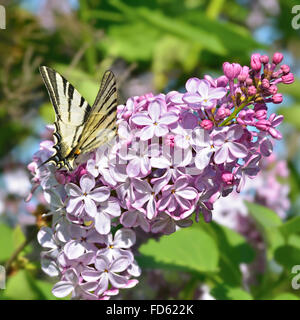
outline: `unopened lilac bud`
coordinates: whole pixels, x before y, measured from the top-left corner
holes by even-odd
[[[282,78],[282,82],[285,84],[290,84],[294,82],[294,77],[293,73],[289,73],[286,75],[284,75],[280,78]]]
[[[262,109],[255,112],[255,118],[259,120],[261,120],[266,119],[267,113],[267,111]]]
[[[249,67],[247,66],[243,66],[241,71],[238,77],[238,80],[241,82],[243,82],[248,78],[249,74]]]
[[[290,67],[289,66],[284,64],[285,65],[281,65],[280,67],[281,71],[285,74],[288,74],[290,71]]]
[[[226,87],[228,83],[228,78],[225,76],[219,76],[221,77],[217,78],[217,87]]]
[[[251,68],[256,71],[260,71],[261,67],[260,54],[256,53],[257,54],[252,54],[251,59]]]
[[[262,82],[262,86],[264,89],[268,89],[270,86],[269,80],[267,79],[263,79]]]
[[[272,60],[274,64],[278,64],[282,62],[280,61],[282,61],[284,56],[283,55],[282,53],[276,52],[275,52],[273,56],[273,59]]]
[[[239,75],[241,70],[241,66],[240,65],[236,63],[230,64],[229,62],[225,62],[223,65],[223,68],[224,74],[229,80],[233,80],[235,78]]]
[[[223,119],[230,115],[231,113],[229,109],[222,107],[220,107],[217,112],[216,115],[216,117],[218,120]]]
[[[233,63],[232,66],[233,64],[234,72],[234,78],[237,78],[240,73],[242,69],[241,65],[237,63]]]
[[[262,55],[260,58],[260,62],[264,64],[267,64],[269,61],[269,57],[266,55]]]
[[[232,65],[228,62],[224,62],[223,65],[223,70],[224,74],[229,80],[233,80],[234,78],[234,71]]]
[[[246,80],[246,84],[247,86],[251,86],[253,83],[253,81],[249,76]]]
[[[274,138],[278,140],[282,139],[282,135],[279,131],[274,128],[270,127],[268,131],[270,135]]]
[[[234,181],[234,175],[232,173],[228,172],[224,172],[222,175],[222,180],[225,184],[230,185],[232,185]]]
[[[248,88],[248,95],[251,95],[249,96],[255,95],[257,91],[256,90],[255,86],[251,86],[249,87]]]
[[[260,119],[257,123],[256,121],[255,127],[260,130],[264,131],[268,130],[271,124],[270,123],[268,120],[264,120],[265,119],[261,120]]]
[[[283,98],[282,94],[278,93],[274,95],[273,94],[272,100],[274,104],[280,104],[283,100]]]
[[[276,94],[278,91],[278,89],[276,85],[271,85],[268,90],[268,92],[272,95]]]
[[[205,119],[201,122],[200,126],[204,129],[207,130],[208,130],[212,129],[213,125],[213,122],[211,120]]]

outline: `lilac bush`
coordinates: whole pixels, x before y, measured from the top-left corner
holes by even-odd
[[[273,113],[268,116],[268,103],[282,103],[282,95],[277,92],[277,84],[281,82],[287,84],[292,83],[294,78],[288,66],[280,64],[283,58],[283,54],[275,53],[271,62],[266,55],[252,54],[250,67],[228,62],[223,63],[224,75],[215,79],[207,74],[204,79],[192,78],[186,82],[185,92],[172,91],[166,94],[149,94],[129,98],[125,105],[118,106],[118,133],[115,140],[88,155],[74,171],[58,170],[51,164],[38,167],[54,153],[53,141],[43,141],[29,168],[33,175],[33,189],[41,186],[49,206],[49,214],[53,214],[52,226],[41,229],[38,236],[39,243],[46,249],[42,254],[42,268],[49,276],[58,276],[59,280],[53,289],[53,294],[59,298],[72,294],[73,299],[108,299],[122,289],[134,287],[139,282],[135,279],[141,273],[131,249],[136,240],[135,228],[139,227],[150,233],[171,234],[179,228],[191,226],[193,219],[197,222],[203,217],[206,222],[212,221],[214,204],[219,198],[228,196],[235,188],[240,193],[247,178],[254,178],[260,170],[260,160],[272,153],[272,139],[281,139],[281,134],[277,128],[284,118]]]

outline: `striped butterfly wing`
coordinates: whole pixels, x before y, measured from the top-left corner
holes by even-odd
[[[94,103],[89,114],[82,132],[78,145],[78,149],[83,153],[88,152],[106,143],[113,138],[116,132],[116,122],[117,100],[117,96],[116,81],[114,75],[111,71],[106,71],[102,79],[101,85]]]
[[[55,111],[55,131],[54,135],[56,139],[54,147],[56,151],[54,155],[48,159],[45,163],[52,162],[59,168],[66,167],[71,171],[74,166],[74,161],[79,154],[83,154],[93,150],[107,142],[115,135],[116,127],[117,94],[115,77],[111,71],[107,71],[104,75],[98,93],[92,108],[87,102],[69,82],[57,72],[47,67],[42,66],[40,70],[43,79],[46,86]]]
[[[72,85],[63,77],[58,73],[52,69],[41,65],[40,72],[47,89],[53,106],[55,111],[55,130],[54,134],[56,142],[54,146],[55,154],[45,162],[52,162],[60,168],[66,166],[70,171],[72,168],[75,154],[79,140],[83,132],[85,123],[87,120],[91,111],[91,107],[87,102]]]

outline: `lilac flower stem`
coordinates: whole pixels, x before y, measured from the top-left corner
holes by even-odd
[[[10,273],[13,262],[17,259],[19,255],[27,246],[29,244],[36,238],[38,229],[35,229],[25,240],[13,253],[7,262],[6,261],[5,268],[8,276]]]
[[[247,100],[238,107],[235,108],[235,109],[229,117],[222,122],[219,126],[219,127],[227,125],[231,120],[235,118],[238,113],[250,102],[250,101],[249,97]]]

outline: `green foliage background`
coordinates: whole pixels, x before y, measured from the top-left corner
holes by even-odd
[[[274,16],[266,9],[259,7],[265,18],[260,28],[270,28],[271,33],[265,33],[263,39],[257,36],[258,28],[249,26],[245,23],[259,1],[191,0],[156,0],[150,1],[126,0],[80,0],[69,15],[54,14],[54,26],[49,29],[44,27],[36,13],[24,8],[24,3],[15,0],[4,3],[8,15],[7,30],[0,30],[0,152],[1,174],[9,167],[25,166],[16,152],[30,138],[40,139],[37,127],[53,121],[53,112],[38,72],[38,66],[45,64],[64,74],[89,101],[93,100],[97,91],[99,79],[104,70],[112,67],[118,78],[121,103],[131,95],[126,82],[133,80],[140,82],[140,87],[155,92],[180,89],[188,78],[193,76],[202,77],[207,73],[217,76],[224,61],[248,64],[251,53],[258,52],[272,53],[281,50],[286,54],[297,79],[293,85],[279,88],[287,97],[286,104],[277,111],[285,116],[284,141],[281,147],[290,169],[290,199],[292,204],[287,221],[282,222],[276,213],[257,204],[248,203],[248,209],[267,246],[267,270],[250,289],[243,285],[240,264],[252,262],[256,255],[250,244],[239,234],[215,223],[206,224],[202,221],[190,228],[178,231],[170,236],[164,236],[158,241],[153,239],[141,245],[137,259],[143,271],[160,270],[162,278],[178,290],[177,298],[192,299],[198,284],[203,283],[211,287],[211,294],[217,299],[300,299],[300,290],[293,290],[291,286],[291,267],[300,263],[300,229],[299,200],[300,180],[299,169],[300,96],[299,31],[291,28],[291,9],[298,1],[278,1],[280,11]],[[8,276],[6,290],[0,290],[0,299],[54,299],[51,293],[53,281],[42,274],[39,259],[40,248],[35,241],[31,241],[18,256],[13,271]],[[11,227],[0,220],[0,264],[4,265],[30,234],[31,230],[17,226]],[[142,276],[140,285],[124,298],[158,298]],[[171,298],[165,288],[161,288],[159,297],[165,299]],[[144,75],[149,75],[146,82],[142,80]],[[30,148],[25,157],[31,157]],[[136,94],[145,94],[137,90]]]

